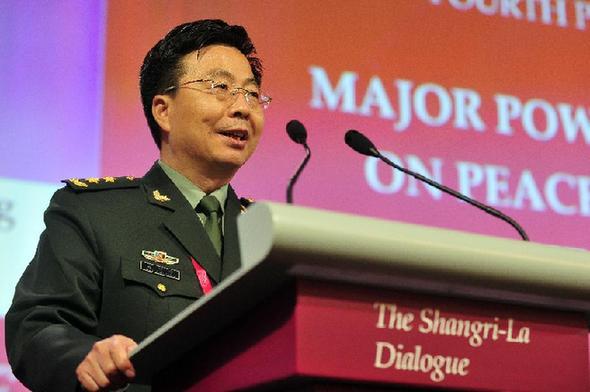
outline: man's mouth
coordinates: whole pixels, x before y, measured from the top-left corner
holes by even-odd
[[[218,132],[224,136],[229,137],[235,140],[244,141],[248,140],[248,132],[243,130],[226,130],[228,131],[224,131]]]

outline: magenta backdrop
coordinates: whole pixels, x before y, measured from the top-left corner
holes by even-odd
[[[277,3],[218,1],[205,7],[191,7],[191,2],[177,1],[151,7],[119,2],[110,4],[107,48],[103,156],[103,175],[141,175],[157,156],[140,109],[137,90],[137,74],[144,52],[173,25],[196,18],[222,18],[248,27],[266,67],[264,86],[274,99],[266,117],[266,132],[257,153],[232,182],[240,194],[260,199],[285,201],[285,184],[303,157],[303,150],[288,139],[284,131],[287,121],[296,117],[307,126],[313,156],[295,191],[295,202],[301,205],[514,238],[519,236],[510,226],[454,199],[434,193],[404,176],[353,152],[342,143],[345,130],[352,128],[366,132],[384,152],[406,165],[506,212],[522,224],[533,241],[586,248],[590,238],[586,229],[590,215],[590,179],[587,162],[590,133],[589,95],[590,87],[590,27],[586,27],[586,12],[572,3],[562,8],[534,8],[508,11],[467,1],[373,1],[370,8],[357,1],[336,2],[284,1]],[[147,28],[143,20],[155,21]]]

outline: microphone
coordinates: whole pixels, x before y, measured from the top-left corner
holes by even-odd
[[[370,140],[360,132],[355,130],[348,130],[345,135],[345,143],[354,150],[361,154],[378,158],[390,166],[446,193],[462,200],[482,210],[487,213],[508,223],[516,230],[524,241],[529,241],[528,236],[524,230],[516,221],[500,211],[467,196],[462,194],[457,191],[430,179],[420,174],[402,167],[396,164],[381,154]]]
[[[301,173],[307,164],[311,156],[311,152],[308,145],[306,141],[307,137],[307,132],[304,126],[300,121],[296,120],[290,120],[286,126],[286,130],[291,140],[298,144],[303,145],[306,155],[296,172],[293,176],[289,181],[287,188],[286,197],[288,204],[292,204],[293,200],[293,188]]]
[[[358,131],[354,130],[348,130],[345,135],[345,143],[354,150],[359,153],[365,155],[380,158],[381,155],[372,142],[368,138]]]
[[[306,145],[307,133],[305,128],[302,123],[297,120],[290,120],[286,126],[286,130],[291,140],[298,144]]]

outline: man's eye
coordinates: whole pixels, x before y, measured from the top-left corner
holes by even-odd
[[[251,97],[255,99],[259,99],[260,94],[258,93],[260,92],[254,91],[248,91],[247,94]]]
[[[219,82],[221,83],[213,83],[212,87],[214,90],[221,91],[228,91],[229,88],[228,84]]]

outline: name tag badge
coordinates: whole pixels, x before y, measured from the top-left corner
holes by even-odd
[[[141,260],[139,266],[140,270],[148,273],[153,274],[180,281],[181,274],[180,270],[179,270],[160,264],[153,263],[145,260]]]

